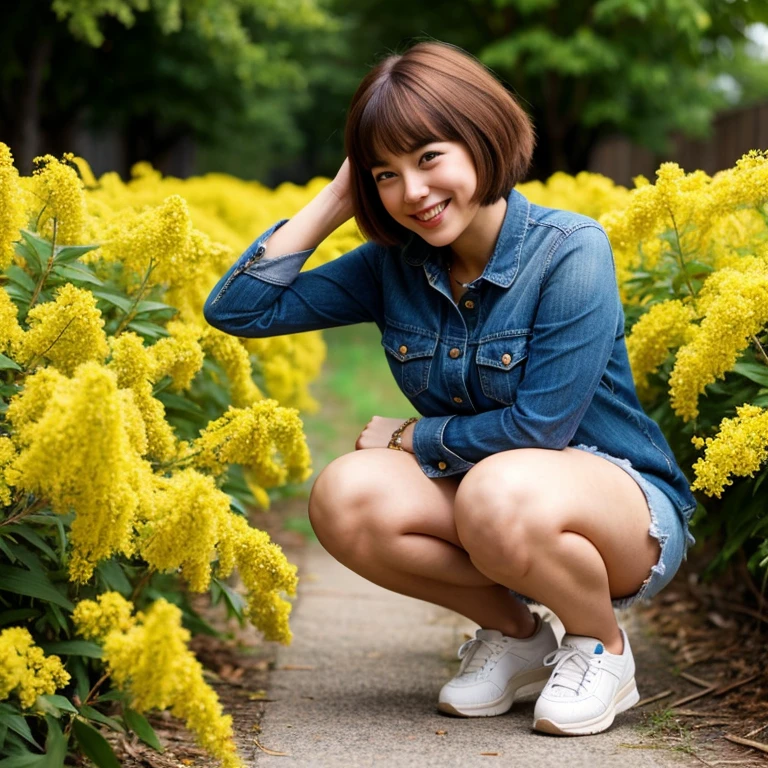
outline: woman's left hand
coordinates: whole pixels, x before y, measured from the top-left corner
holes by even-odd
[[[355,442],[355,449],[380,448],[387,448],[393,432],[407,419],[403,418],[389,418],[377,416],[373,416]],[[401,444],[403,449],[413,453],[412,438],[415,423],[410,423],[402,433]]]

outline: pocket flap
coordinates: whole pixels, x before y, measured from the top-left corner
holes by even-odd
[[[381,344],[389,353],[402,362],[417,358],[430,357],[434,356],[438,340],[436,336],[431,337],[415,331],[405,330],[392,326],[387,326],[383,332]]]
[[[528,353],[528,338],[519,334],[519,336],[500,338],[479,342],[476,358],[477,364],[488,366],[504,370],[509,370],[526,358]]]

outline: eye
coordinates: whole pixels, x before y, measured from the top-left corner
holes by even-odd
[[[392,172],[382,172],[374,177],[375,182],[377,183],[380,181],[385,180],[384,178],[387,174]]]
[[[426,159],[426,162],[429,162],[436,157],[440,156],[440,152],[433,151],[429,151],[422,155],[422,160]],[[428,157],[430,156],[435,156],[433,157]]]

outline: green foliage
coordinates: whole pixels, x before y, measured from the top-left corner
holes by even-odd
[[[68,580],[69,534],[75,514],[55,515],[46,500],[18,493],[10,507],[0,507],[0,629],[25,625],[45,654],[59,656],[71,678],[70,684],[55,695],[39,695],[33,707],[24,710],[15,696],[0,703],[0,768],[62,768],[68,752],[85,754],[100,768],[119,766],[115,753],[96,727],[101,725],[119,732],[131,731],[153,748],[163,751],[156,734],[145,718],[130,707],[128,696],[119,690],[104,688],[102,647],[77,635],[71,618],[75,603],[107,591],[117,591],[141,609],[161,597],[181,607],[184,626],[192,632],[223,636],[191,607],[178,573],[153,573],[143,561],[116,556],[99,564],[91,581],[78,587]],[[177,311],[148,292],[128,296],[121,286],[119,265],[101,265],[98,278],[93,267],[79,260],[96,246],[55,246],[32,230],[22,232],[16,247],[25,267],[11,266],[0,278],[17,306],[22,323],[33,303],[52,300],[55,288],[67,281],[94,293],[110,335],[122,327],[136,331],[149,343],[168,334],[164,326]],[[165,390],[171,378],[160,381],[157,394],[179,434],[191,438],[230,406],[226,377],[219,367],[207,360],[191,391],[176,395]],[[5,416],[9,398],[23,390],[25,375],[32,369],[3,356],[0,360],[0,436],[10,432]],[[210,590],[212,604],[224,603],[228,615],[244,625],[245,600],[226,583],[214,577]],[[222,488],[230,496],[234,510],[245,516],[254,501],[238,467],[222,479]]]

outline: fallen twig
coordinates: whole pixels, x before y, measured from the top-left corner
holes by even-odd
[[[657,694],[646,698],[639,701],[634,705],[634,708],[638,708],[662,699],[666,698],[674,693],[670,688]]]
[[[746,746],[764,753],[768,753],[768,745],[755,741],[741,737],[725,734],[724,734],[723,738],[739,745]]]
[[[254,739],[254,743],[255,743],[257,747],[267,754],[274,756],[290,756],[290,753],[282,752],[270,749],[265,747],[260,743],[258,739]]]
[[[712,682],[704,680],[686,672],[680,672],[678,676],[700,687],[705,688],[709,688],[715,686]]]
[[[675,708],[713,693],[717,690],[717,686],[711,686],[699,692],[698,692],[682,698],[675,701],[670,704],[670,708],[674,709]]]
[[[748,683],[753,681],[759,676],[757,672],[754,674],[741,680],[721,687],[716,690],[713,695],[716,696],[720,696]]]

